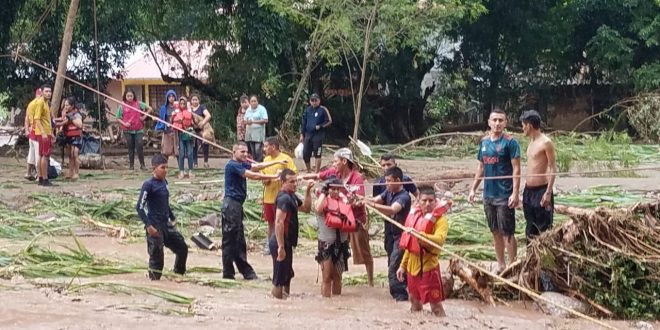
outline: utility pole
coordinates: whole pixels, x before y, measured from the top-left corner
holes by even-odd
[[[79,6],[79,0],[71,0],[66,21],[59,58],[57,73],[54,87],[50,109],[54,118],[59,111],[62,97],[64,81],[64,77],[66,73],[67,62],[71,46],[74,26],[78,8]]]

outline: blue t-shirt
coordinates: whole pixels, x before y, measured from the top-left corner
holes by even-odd
[[[384,204],[390,206],[396,203],[400,204],[403,208],[391,218],[401,224],[405,224],[406,217],[410,213],[411,205],[411,199],[409,194],[407,190],[403,189],[398,192],[394,193],[386,190],[379,196],[383,200]],[[384,225],[385,235],[386,237],[390,237],[395,240],[399,238],[402,232],[402,230],[390,223],[386,221]]]
[[[375,197],[380,195],[386,190],[386,186],[384,185],[385,181],[385,177],[381,175],[375,182],[376,185],[373,186],[373,196]],[[414,195],[417,191],[417,188],[410,177],[406,175],[403,175],[402,182],[404,182],[403,188],[410,193]]]
[[[225,181],[225,196],[234,199],[242,204],[245,200],[247,196],[247,180],[243,176],[246,170],[251,169],[251,164],[246,162],[242,163],[236,161],[232,159],[233,160],[228,161],[225,167],[225,171],[224,175]]]
[[[492,141],[488,135],[480,141],[479,149],[477,159],[483,163],[484,169],[484,177],[505,176],[509,176],[513,174],[513,167],[510,160],[520,157],[520,147],[518,142],[511,135],[503,134],[497,140]],[[510,197],[513,191],[513,178],[506,179],[484,180],[484,198],[493,198],[498,199]]]
[[[306,136],[310,135],[320,134],[324,132],[323,124],[327,124],[328,120],[327,113],[325,108],[321,106],[315,108],[311,106],[308,106],[303,114],[301,126],[301,133]],[[321,126],[319,130],[315,130],[317,125]]]
[[[152,225],[157,226],[167,224],[170,220],[174,221],[175,217],[169,205],[169,193],[167,180],[159,180],[153,177],[144,182],[141,189],[136,207],[136,210],[145,227]]]

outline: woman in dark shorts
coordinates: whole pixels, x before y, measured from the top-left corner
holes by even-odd
[[[82,139],[83,117],[76,105],[76,99],[73,97],[69,97],[64,101],[64,105],[61,116],[57,121],[57,126],[61,127],[64,134],[64,143],[69,155],[68,170],[66,177],[66,179],[75,180],[79,178],[79,168],[80,166],[79,151],[82,144]]]

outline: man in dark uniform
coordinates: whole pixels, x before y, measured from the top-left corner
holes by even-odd
[[[320,105],[320,97],[316,94],[312,94],[310,98],[310,104],[303,113],[301,128],[300,142],[303,143],[303,157],[306,167],[307,172],[311,172],[311,167],[310,162],[312,155],[315,159],[315,172],[319,173],[321,166],[322,143],[325,136],[325,129],[332,124],[332,120],[329,111],[326,107]]]

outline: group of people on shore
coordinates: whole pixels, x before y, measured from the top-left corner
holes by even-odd
[[[52,94],[52,87],[48,84],[44,84],[35,91],[35,98],[28,104],[24,121],[24,132],[29,141],[29,147],[27,159],[27,171],[25,178],[31,181],[36,181],[39,186],[52,186],[49,176],[50,157],[56,141],[67,149],[69,156],[69,164],[66,179],[75,180],[79,178],[79,171],[80,165],[79,152],[82,145],[82,134],[84,115],[80,110],[74,97],[65,98],[62,103],[58,114],[52,113],[50,101]]]
[[[260,162],[248,160],[248,143],[239,142],[234,145],[232,158],[225,166],[225,192],[221,210],[223,279],[234,279],[237,269],[247,281],[256,279],[257,275],[247,259],[243,206],[247,196],[247,179],[263,181],[264,185],[263,219],[268,223],[268,249],[273,261],[271,295],[280,299],[289,296],[294,275],[293,257],[299,234],[298,212],[314,212],[318,223],[318,250],[316,258],[322,269],[321,294],[325,297],[342,294],[341,275],[348,269],[348,259],[353,257],[353,264],[365,265],[369,287],[373,285],[374,264],[369,242],[367,208],[386,216],[384,244],[388,259],[388,280],[390,295],[397,301],[411,301],[411,310],[418,311],[428,302],[433,313],[440,316],[445,314],[442,304],[444,295],[439,264],[440,249],[448,234],[447,212],[452,201],[438,198],[433,186],[417,184],[398,168],[394,155],[383,155],[380,160],[383,176],[377,179],[371,197],[365,197],[365,182],[359,171],[359,166],[350,149],[342,148],[336,151],[331,168],[315,173],[299,174],[291,157],[281,152],[277,138],[268,136],[263,143],[264,161]],[[490,133],[481,140],[477,154],[479,163],[468,198],[473,203],[479,183],[484,180],[483,204],[488,225],[493,235],[499,272],[507,266],[503,251],[507,249],[510,263],[516,260],[515,209],[519,204],[520,170],[520,147],[515,138],[504,132],[507,122],[506,113],[496,108],[489,116]],[[525,111],[520,118],[524,133],[532,140],[527,150],[528,162],[522,208],[527,222],[526,235],[529,241],[552,226],[553,212],[553,191],[556,169],[553,143],[540,130],[541,117],[536,111]],[[175,218],[168,206],[151,202],[150,194],[164,197],[153,192],[154,180],[164,181],[163,168],[165,164],[162,156],[154,156],[154,177],[144,183],[137,209],[144,221],[149,243],[156,237],[167,237],[158,249],[149,248],[151,272],[162,271],[163,246],[170,247],[176,255],[175,272],[184,273],[187,248],[183,248],[172,224]],[[402,230],[400,225],[414,229],[425,239],[419,239],[408,230]],[[296,194],[301,183],[305,196]],[[149,214],[143,213],[146,204]]]

